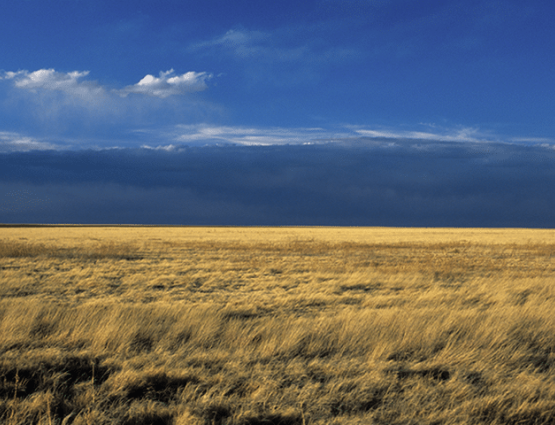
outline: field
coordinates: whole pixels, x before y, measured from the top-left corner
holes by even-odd
[[[555,424],[555,230],[483,229],[290,228],[82,227],[0,227],[0,422],[4,424],[246,425],[267,424]]]

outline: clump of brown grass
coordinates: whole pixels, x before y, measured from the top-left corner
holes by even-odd
[[[48,245],[41,243],[33,243],[17,241],[8,241],[0,240],[0,258],[29,258],[38,257],[63,258],[93,259],[139,259],[137,247],[130,244],[124,244],[112,242],[98,244],[86,247],[77,247],[67,248],[54,245]]]
[[[35,257],[48,252],[53,252],[48,247],[43,244],[34,244],[16,241],[8,241],[0,240],[0,258],[10,258],[31,257]]]

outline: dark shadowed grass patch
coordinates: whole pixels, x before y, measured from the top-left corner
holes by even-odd
[[[532,424],[537,425],[549,425],[555,423],[555,401],[551,400],[547,401],[531,403],[525,406],[519,406],[508,400],[491,399],[489,400],[477,400],[476,404],[469,415],[475,420],[475,423],[492,423],[506,425]]]
[[[237,422],[238,425],[304,425],[306,422],[301,414],[273,414],[265,413],[267,414],[254,415],[241,418]]]
[[[55,387],[70,397],[73,387],[77,384],[84,382],[90,382],[94,385],[102,385],[114,371],[112,367],[101,366],[99,358],[73,356],[65,359],[59,359],[55,362],[42,362],[36,367],[18,367],[14,365],[5,365],[0,367],[0,397],[13,398],[24,398],[36,392],[46,391]]]
[[[146,334],[142,332],[136,332],[131,339],[129,345],[129,349],[131,353],[136,353],[150,352],[152,349],[154,344],[154,340],[151,336]]]
[[[127,399],[142,399],[144,398],[166,403],[175,398],[178,394],[180,389],[189,384],[197,384],[201,381],[195,376],[190,375],[184,376],[170,376],[163,372],[147,375],[146,378],[139,383],[134,383],[126,387]]]
[[[451,374],[448,370],[441,368],[428,368],[416,370],[409,369],[404,368],[392,369],[386,370],[387,374],[388,373],[396,374],[399,379],[405,379],[415,377],[428,378],[437,381],[445,381],[450,379]]]
[[[204,419],[207,424],[221,425],[225,425],[230,422],[230,419],[233,413],[231,409],[227,404],[217,403],[213,403],[206,406],[199,412],[200,416]]]

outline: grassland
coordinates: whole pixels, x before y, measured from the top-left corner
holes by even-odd
[[[555,424],[555,231],[501,229],[265,228],[48,227],[40,228],[4,227],[0,229],[0,423],[10,424],[162,424],[304,425],[315,424]]]

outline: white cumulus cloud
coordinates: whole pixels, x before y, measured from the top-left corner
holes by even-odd
[[[88,75],[90,71],[74,71],[66,73],[56,71],[53,69],[42,69],[32,72],[26,70],[15,72],[6,72],[3,79],[13,80],[15,87],[35,92],[39,90],[60,91],[85,100],[101,95],[106,91],[96,83],[88,80],[83,81],[82,78]]]
[[[187,93],[206,90],[207,86],[205,81],[213,76],[205,72],[195,72],[191,71],[180,75],[175,75],[174,69],[164,72],[160,72],[159,77],[155,77],[152,75],[147,75],[135,85],[128,86],[118,92],[124,97],[130,93],[134,93],[147,95],[161,98],[165,98],[174,95],[182,95]]]
[[[205,72],[188,72],[181,75],[176,75],[173,69],[165,72],[160,72],[159,77],[148,74],[136,84],[120,89],[109,90],[96,82],[84,79],[89,75],[89,71],[60,72],[53,69],[42,69],[32,72],[25,70],[14,72],[4,72],[0,77],[4,80],[13,80],[14,86],[34,93],[58,91],[89,102],[105,97],[110,93],[118,94],[123,97],[133,93],[163,98],[173,95],[181,95],[192,92],[202,91],[207,88],[206,81],[213,76]]]

